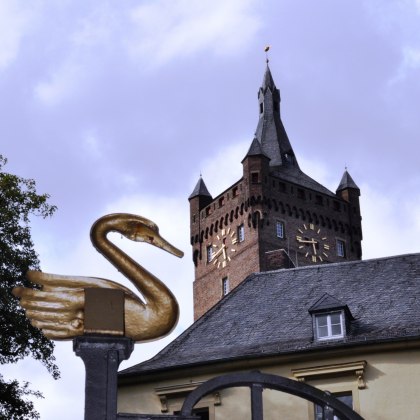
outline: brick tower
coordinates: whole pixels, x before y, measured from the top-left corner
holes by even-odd
[[[346,169],[335,194],[301,171],[280,116],[280,95],[267,64],[262,85],[258,92],[259,118],[255,136],[242,162],[244,176],[223,192],[213,199],[201,177],[189,198],[191,239],[195,269],[194,294],[194,319],[198,318],[247,277],[251,273],[298,266],[355,260],[361,259],[362,228],[359,201],[360,191]]]

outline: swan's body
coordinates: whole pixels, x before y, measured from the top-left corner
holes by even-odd
[[[151,221],[139,216],[128,214],[111,214],[101,218],[94,223],[91,230],[91,240],[95,248],[106,258],[126,277],[131,281],[144,298],[144,302],[128,288],[109,280],[91,277],[65,276],[32,271],[27,272],[27,279],[42,286],[41,290],[19,287],[13,289],[14,295],[20,298],[20,302],[32,324],[41,329],[46,336],[52,339],[68,339],[84,334],[85,288],[99,288],[118,289],[124,291],[124,335],[136,341],[143,341],[155,339],[169,333],[177,323],[179,310],[176,300],[170,290],[158,279],[123,252],[106,238],[110,231],[116,231],[134,241],[143,241],[163,249],[182,258],[183,253],[171,245],[159,235],[158,227]]]

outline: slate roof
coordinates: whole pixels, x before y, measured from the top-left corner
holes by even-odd
[[[313,190],[327,195],[332,197],[337,198],[337,195],[307,175],[298,168],[281,166],[271,174],[275,176],[286,181],[294,183]]]
[[[248,151],[244,159],[249,156],[264,156],[269,159],[269,158],[263,151],[259,142],[257,138],[254,138]]]
[[[268,63],[267,62],[266,70],[264,75],[262,85],[261,87],[264,91],[265,90],[268,88],[270,88],[273,92],[275,88],[276,90],[276,84],[275,86],[274,80],[271,73]]]
[[[263,111],[260,115],[258,124],[256,129],[255,136],[260,143],[262,150],[270,159],[270,166],[274,167],[281,166],[291,166],[298,168],[296,158],[285,129],[281,119],[279,109],[275,109],[274,102],[280,103],[280,95],[279,91],[276,87],[269,68],[267,64],[266,72],[264,76],[263,83],[258,93],[259,98],[263,96],[262,101],[264,105]]]
[[[420,338],[420,253],[399,256],[344,263],[327,264],[253,274],[243,282],[164,349],[150,360],[126,369],[119,374],[121,378],[144,373],[148,373],[220,362],[326,349],[414,339]],[[353,317],[345,339],[318,342],[313,340],[312,319],[308,311],[326,293],[348,307]]]
[[[197,196],[205,196],[212,197],[207,188],[201,176],[200,177],[193,191],[189,197],[188,199],[191,199]]]
[[[346,169],[339,184],[339,185],[336,191],[338,192],[339,191],[343,189],[350,188],[355,189],[360,191],[359,187],[356,184]]]

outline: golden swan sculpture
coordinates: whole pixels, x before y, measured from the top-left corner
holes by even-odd
[[[13,294],[20,299],[20,304],[26,311],[26,315],[34,326],[43,330],[44,335],[51,339],[58,340],[70,339],[87,333],[84,327],[85,307],[85,290],[94,288],[113,289],[123,291],[124,330],[123,335],[137,341],[152,340],[167,334],[175,327],[179,314],[177,301],[169,289],[157,278],[128,256],[107,238],[107,234],[114,231],[122,234],[130,240],[149,243],[179,257],[184,253],[173,246],[160,236],[158,226],[144,217],[130,214],[119,213],[107,215],[97,220],[92,226],[90,235],[93,246],[126,277],[131,281],[144,298],[144,302],[129,289],[115,282],[101,278],[59,275],[43,273],[39,271],[27,271],[27,280],[42,286],[40,290],[22,287],[14,287]]]

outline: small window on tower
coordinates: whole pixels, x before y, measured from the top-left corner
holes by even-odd
[[[284,222],[282,221],[277,221],[276,224],[276,236],[279,238],[283,239],[284,237]]]
[[[259,104],[260,110],[260,114],[262,114],[264,109],[264,107],[263,103],[261,103]]]
[[[337,256],[345,258],[344,257],[346,256],[345,243],[343,240],[338,239],[336,240]]]
[[[207,253],[207,261],[208,263],[212,261],[213,255],[213,249],[212,245],[208,245],[206,249]]]
[[[286,192],[286,184],[283,182],[279,182],[279,191],[284,192]]]
[[[273,108],[274,106],[274,111],[278,112],[279,110],[279,105],[278,101],[274,101]]]
[[[316,195],[315,198],[315,203],[319,205],[323,205],[323,197],[320,195]]]
[[[260,182],[259,179],[259,172],[251,172],[251,183],[254,184],[258,184]]]
[[[227,295],[229,293],[230,289],[229,283],[229,279],[230,278],[226,277],[222,279],[222,290],[223,296]]]
[[[239,242],[243,242],[245,238],[244,224],[240,224],[242,225],[238,226],[237,234],[238,240]]]

